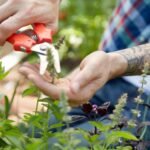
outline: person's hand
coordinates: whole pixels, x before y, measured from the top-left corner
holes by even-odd
[[[81,92],[77,94],[72,92],[70,86],[71,86],[71,82],[72,78],[74,78],[79,71],[79,69],[75,70],[75,72],[70,76],[64,78],[56,79],[55,80],[54,84],[51,83],[52,79],[47,71],[44,76],[41,76],[39,73],[39,66],[38,64],[34,65],[32,64],[26,63],[25,62],[19,70],[19,71],[35,84],[45,95],[49,96],[54,99],[58,100],[62,92],[65,92],[67,95],[69,99],[69,104],[72,106],[77,106],[81,104],[86,103],[91,97],[91,93],[85,95],[85,93],[87,93],[89,89],[87,88],[83,88]]]
[[[68,96],[70,105],[75,106],[81,105],[82,104],[88,102],[98,89],[102,87],[108,80],[114,77],[122,74],[125,70],[127,65],[124,58],[118,54],[106,54],[105,52],[101,51],[96,51],[85,58],[81,63],[79,68],[74,72],[70,75],[64,78],[56,80],[54,84],[52,84],[47,81],[51,81],[51,78],[47,72],[44,76],[39,75],[39,67],[36,65],[32,65],[27,63],[23,65],[20,69],[20,72],[23,74],[30,80],[42,91],[47,95],[55,99],[58,99],[62,91],[64,91],[67,95]]]
[[[116,53],[106,53],[102,51],[97,51],[89,55],[81,62],[80,67],[80,71],[72,80],[71,84],[71,88],[74,93],[77,93],[85,87],[88,87],[91,92],[94,93],[100,88],[109,80],[113,78],[117,77],[121,75],[125,72],[127,65],[127,63],[125,59],[120,55]]]
[[[12,34],[16,32],[18,29],[24,26],[35,23],[43,23],[45,24],[54,31],[57,29],[58,19],[59,6],[60,0],[5,0],[5,2],[1,5],[0,6],[0,45],[4,44],[5,40]]]

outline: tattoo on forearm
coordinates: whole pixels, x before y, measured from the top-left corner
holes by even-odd
[[[141,74],[145,64],[148,64],[148,74],[150,74],[150,44],[144,44],[146,45],[141,45],[136,47],[130,48],[116,52],[118,53],[125,57],[126,61],[127,59],[128,65],[125,75],[137,75]]]

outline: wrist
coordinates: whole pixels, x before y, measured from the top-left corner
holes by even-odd
[[[110,60],[110,70],[109,79],[112,79],[123,75],[123,73],[124,75],[127,69],[128,64],[125,58],[121,55],[117,53],[113,52],[112,53],[108,53]]]

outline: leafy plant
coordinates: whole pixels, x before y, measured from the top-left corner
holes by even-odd
[[[122,95],[111,115],[109,110],[110,102],[107,102],[100,106],[94,105],[89,103],[82,106],[82,110],[85,115],[85,120],[89,120],[90,125],[92,126],[92,130],[85,130],[77,128],[71,128],[70,125],[75,119],[67,115],[71,108],[68,104],[68,100],[66,96],[63,92],[59,100],[54,100],[49,97],[41,98],[41,92],[35,86],[31,86],[22,93],[22,96],[35,95],[37,96],[37,103],[35,111],[33,114],[25,113],[21,123],[15,125],[13,121],[9,119],[11,107],[15,96],[18,83],[16,85],[11,99],[1,93],[0,99],[4,98],[5,104],[0,110],[0,150],[29,150],[33,149],[38,150],[80,150],[144,150],[149,146],[149,141],[144,141],[143,137],[145,135],[147,126],[150,126],[149,120],[146,120],[146,115],[149,111],[150,107],[149,103],[150,101],[150,96],[146,103],[142,100],[143,87],[146,83],[145,78],[148,71],[146,65],[142,76],[142,85],[139,91],[139,95],[135,99],[136,108],[131,110],[133,116],[131,119],[127,119],[123,114],[124,108],[126,106],[127,98],[127,94]],[[115,1],[107,1],[97,0],[93,1],[89,0],[84,1],[78,0],[64,0],[63,3],[61,13],[60,31],[58,36],[66,35],[66,46],[62,47],[60,51],[63,61],[67,58],[67,62],[70,58],[70,61],[75,60],[76,62],[92,51],[97,49],[100,38],[112,9],[115,5]],[[53,60],[49,54],[49,72],[56,77]],[[138,116],[143,114],[139,110],[139,105],[142,105],[146,108],[144,114],[143,121],[139,122],[138,120]],[[0,80],[4,79],[8,73],[4,69],[0,62]],[[40,112],[38,110],[39,103],[42,103],[43,107]],[[137,132],[132,132],[133,128]],[[107,13],[105,9],[107,6]],[[72,15],[76,13],[76,16]],[[55,117],[55,122],[53,121]]]
[[[22,95],[25,96],[32,94],[37,95],[37,103],[35,111],[33,114],[27,113],[23,116],[22,123],[15,125],[13,121],[9,120],[8,117],[11,112],[10,111],[16,92],[18,85],[17,83],[12,97],[10,101],[6,95],[4,109],[1,110],[0,115],[1,116],[0,123],[0,149],[6,150],[10,149],[23,150],[37,149],[38,150],[48,149],[55,150],[83,150],[87,149],[96,150],[118,150],[122,149],[126,150],[130,150],[134,149],[141,150],[141,145],[146,148],[149,144],[141,138],[135,134],[131,133],[131,126],[130,122],[134,119],[135,126],[133,126],[138,132],[146,126],[150,124],[149,122],[138,122],[138,116],[134,117],[135,113],[131,110],[134,115],[132,119],[126,119],[123,115],[124,107],[126,106],[127,94],[125,94],[119,99],[118,103],[113,111],[113,113],[109,114],[109,110],[110,102],[107,102],[100,106],[93,104],[93,105],[89,103],[82,106],[82,109],[85,114],[85,117],[89,120],[91,125],[93,129],[89,131],[81,129],[76,128],[71,128],[70,125],[74,119],[68,115],[68,111],[69,112],[71,108],[68,104],[68,100],[65,94],[62,92],[59,102],[48,97],[41,99],[40,97],[41,93],[34,85],[25,90]],[[143,101],[138,96],[138,100],[136,97],[135,101],[138,105],[142,104],[143,106]],[[38,111],[38,104],[42,102],[43,108],[41,111]],[[55,122],[51,123],[51,119],[55,118]],[[143,71],[144,73],[143,77],[145,78],[146,71]]]
[[[5,72],[5,70],[3,66],[2,67],[2,62],[0,62],[0,80],[2,80],[7,76],[9,72]]]

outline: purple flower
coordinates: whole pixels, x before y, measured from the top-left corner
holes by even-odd
[[[98,110],[98,106],[94,104],[93,106],[92,104],[92,111],[96,113],[97,114],[98,113],[97,108]]]
[[[104,105],[99,106],[95,104],[93,104],[93,105],[89,103],[85,104],[82,105],[82,109],[84,113],[85,112],[87,114],[94,112],[94,113],[99,115],[102,116],[106,115],[108,111],[108,107],[110,106],[110,102],[107,102],[103,104]]]
[[[92,112],[92,108],[93,109],[91,104],[89,103],[85,104],[83,104],[82,107],[83,112],[87,113],[87,114]]]

